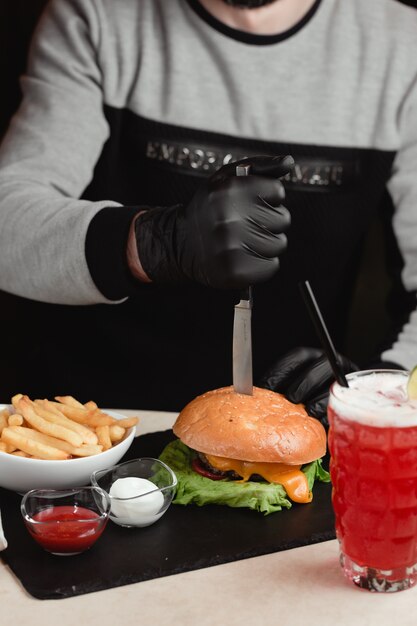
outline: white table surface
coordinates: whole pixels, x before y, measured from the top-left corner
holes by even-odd
[[[146,624],[150,626],[211,626],[215,625],[288,626],[391,626],[396,622],[401,626],[417,626],[417,588],[393,594],[374,594],[357,588],[345,580],[338,563],[338,549],[336,540],[317,544],[143,582],[60,600],[38,600],[28,595],[18,580],[4,563],[0,560],[0,626],[29,624],[33,626],[125,626]],[[139,416],[138,435],[170,428],[177,415],[169,413],[117,410],[121,413]]]

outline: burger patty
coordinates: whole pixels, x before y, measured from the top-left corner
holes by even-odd
[[[223,478],[227,478],[231,480],[238,480],[242,478],[239,474],[232,470],[227,471],[223,471],[216,468],[211,465],[208,460],[206,456],[201,452],[195,451],[198,458],[203,467],[212,473],[218,476]],[[252,474],[250,478],[251,481],[264,481],[264,478],[258,474]]]
[[[212,466],[209,462],[206,456],[202,452],[195,451],[198,458],[203,467],[212,473],[220,477],[227,478],[233,480],[237,480],[241,478],[237,473],[232,470],[226,472],[218,469]]]

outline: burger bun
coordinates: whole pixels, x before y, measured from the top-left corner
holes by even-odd
[[[326,449],[326,435],[324,427],[318,420],[309,416],[301,404],[293,404],[282,395],[270,390],[254,387],[252,395],[236,393],[233,387],[225,387],[207,392],[193,399],[180,413],[173,427],[174,434],[189,447],[206,454],[253,462],[266,462],[299,465],[311,462],[325,455]]]

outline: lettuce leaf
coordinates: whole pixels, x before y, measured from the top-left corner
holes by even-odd
[[[196,453],[177,439],[166,446],[159,458],[171,468],[177,476],[178,482],[177,491],[173,503],[184,505],[192,503],[201,506],[208,504],[218,504],[233,507],[246,507],[261,512],[266,515],[279,511],[283,508],[291,509],[292,503],[287,496],[285,489],[280,484],[250,481],[243,483],[227,480],[214,481],[195,472],[191,464]],[[312,489],[315,481],[330,482],[330,476],[322,466],[320,459],[310,463],[302,468],[307,477],[309,488]]]

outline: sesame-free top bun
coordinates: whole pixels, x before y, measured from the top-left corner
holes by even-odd
[[[324,428],[318,420],[309,416],[302,405],[289,402],[283,395],[265,389],[254,387],[252,396],[238,393],[231,387],[225,387],[204,393],[188,403],[180,413],[173,427],[174,434],[189,447],[206,454],[254,462],[278,462],[294,465],[304,464],[322,457],[326,450],[326,434]]]

